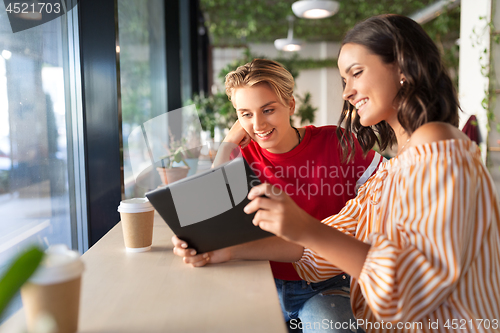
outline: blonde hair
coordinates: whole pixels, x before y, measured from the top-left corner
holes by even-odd
[[[271,60],[263,59],[254,59],[254,60],[240,67],[226,75],[225,83],[226,93],[230,101],[235,89],[245,87],[251,87],[258,84],[265,83],[274,91],[282,104],[288,106],[293,98],[294,82],[293,76],[280,63]]]

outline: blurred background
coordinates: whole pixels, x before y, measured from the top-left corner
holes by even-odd
[[[219,144],[237,116],[224,91],[224,75],[257,56],[280,61],[295,76],[297,108],[292,120],[296,126],[336,124],[341,110],[341,81],[336,62],[342,36],[356,23],[373,15],[392,13],[410,16],[420,23],[437,44],[457,88],[463,110],[460,127],[480,144],[484,160],[498,186],[500,182],[500,154],[496,96],[500,92],[495,68],[500,58],[499,39],[500,12],[497,0],[348,0],[326,1],[262,0],[117,0],[95,1],[57,0],[68,11],[42,25],[43,16],[15,14],[9,6],[15,1],[7,0],[0,8],[0,274],[15,254],[33,242],[45,248],[50,244],[63,243],[83,253],[119,221],[117,207],[121,199],[142,196],[145,192],[162,184],[161,176],[151,167],[156,179],[152,184],[139,186],[133,173],[131,161],[135,158],[145,159],[144,150],[129,144],[129,135],[145,123],[167,112],[195,104],[200,120],[201,130],[193,131],[180,119],[172,120],[172,131],[165,139],[165,170],[189,164],[191,172],[208,168]],[[324,18],[305,18],[291,9],[299,2],[300,6],[321,4],[334,9],[334,14]],[[16,21],[31,25],[29,29],[14,33],[10,25]],[[17,298],[0,322],[21,306]],[[27,0],[28,4],[39,5],[38,0]],[[390,158],[392,152],[381,152]]]

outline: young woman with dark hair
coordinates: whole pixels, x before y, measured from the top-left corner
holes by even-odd
[[[303,255],[295,257],[294,267],[302,278],[314,281],[340,269],[351,275],[351,304],[358,324],[367,332],[499,332],[500,306],[500,219],[497,194],[491,178],[481,159],[479,148],[457,129],[459,107],[455,91],[441,61],[438,49],[421,27],[411,19],[396,15],[382,15],[361,22],[346,35],[339,54],[338,65],[344,84],[343,98],[346,102],[341,118],[346,124],[346,133],[340,133],[341,141],[348,146],[351,141],[349,133],[356,133],[363,150],[369,149],[377,142],[381,148],[398,142],[398,155],[384,164],[359,190],[356,198],[348,202],[341,212],[320,222],[305,212],[284,194],[275,194],[271,184],[262,184],[252,189],[248,197],[253,201],[244,209],[248,213],[256,212],[254,224],[281,237],[304,247]]]
[[[403,20],[393,19],[398,16],[389,16],[384,20],[374,18],[357,25],[347,33],[341,45],[352,44],[363,46],[373,54],[379,56],[383,64],[396,64],[403,76],[399,82],[401,86],[395,97],[397,112],[397,120],[408,136],[425,123],[434,122],[445,122],[457,127],[459,122],[458,112],[459,106],[455,90],[451,80],[441,60],[440,54],[434,43],[419,25],[409,24]],[[393,127],[385,120],[375,124],[366,126],[360,123],[361,119],[354,106],[349,100],[345,100],[343,110],[339,122],[345,124],[346,131],[342,131],[338,128],[337,134],[343,145],[345,152],[349,152],[354,142],[350,133],[354,132],[357,136],[358,140],[365,151],[370,150],[376,142],[382,151],[396,143],[396,136]],[[343,79],[344,90],[346,83]],[[376,85],[384,83],[379,81]],[[418,39],[418,43],[412,41]]]

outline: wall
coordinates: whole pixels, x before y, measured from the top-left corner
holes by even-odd
[[[481,147],[483,154],[483,160],[486,160],[486,140],[488,135],[487,124],[487,114],[481,103],[485,96],[485,92],[488,88],[489,83],[488,78],[484,77],[481,72],[481,66],[488,66],[488,61],[490,37],[485,29],[487,20],[481,20],[480,17],[485,17],[489,20],[491,9],[491,0],[463,0],[461,4],[460,55],[459,72],[459,98],[461,107],[464,112],[460,114],[460,129],[464,125],[470,115],[476,115],[481,135],[483,141]],[[487,51],[486,55],[483,50]],[[482,55],[483,59],[479,59]]]
[[[490,39],[490,34],[486,23],[491,19],[493,26],[500,27],[499,0],[461,0],[461,27],[460,50],[459,85],[459,95],[461,106],[464,112],[461,118],[461,125],[463,125],[470,114],[475,114],[478,119],[482,140],[481,148],[483,158],[496,185],[497,189],[500,193],[500,134],[497,125],[500,118],[500,105],[496,100],[495,96],[490,97],[490,107],[495,118],[489,121],[490,130],[488,127],[488,114],[481,104],[485,96],[485,92],[491,84],[492,93],[498,93],[498,84],[500,77],[498,70],[500,66],[500,45]],[[491,66],[493,73],[491,81],[481,73],[481,66]],[[479,19],[483,16],[487,19]]]
[[[500,132],[497,127],[498,121],[500,118],[500,104],[498,101],[498,93],[500,78],[500,44],[492,41],[490,50],[491,54],[491,64],[493,71],[493,82],[491,82],[493,86],[493,90],[496,94],[496,102],[493,101],[491,107],[493,111],[495,118],[491,126],[491,130],[488,137],[488,146],[489,148],[487,160],[487,165],[491,175],[496,185],[497,190],[500,194]],[[494,0],[490,5],[492,9],[491,15],[493,24],[496,28],[496,31],[500,30],[500,1]]]

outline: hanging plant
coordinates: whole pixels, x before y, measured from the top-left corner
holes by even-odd
[[[276,38],[281,38],[287,34],[287,16],[292,15],[291,5],[297,0],[200,0],[200,6],[206,18],[206,25],[209,31],[213,46],[240,46],[249,43],[272,43]],[[338,13],[331,17],[317,20],[301,19],[296,20],[294,25],[295,37],[311,42],[326,41],[340,41],[345,34],[349,30],[358,22],[375,15],[391,13],[404,15],[408,16],[435,2],[436,0],[409,1],[405,0],[337,0],[340,5]],[[458,20],[459,17],[451,17],[449,22],[442,22],[451,26]],[[433,27],[430,29],[439,29],[439,27]]]
[[[296,95],[297,99],[299,102],[299,106],[293,116],[294,118],[298,118],[300,120],[300,124],[303,125],[309,123],[313,123],[315,119],[315,113],[318,108],[313,107],[311,103],[311,94],[308,92],[306,92],[303,97]]]

